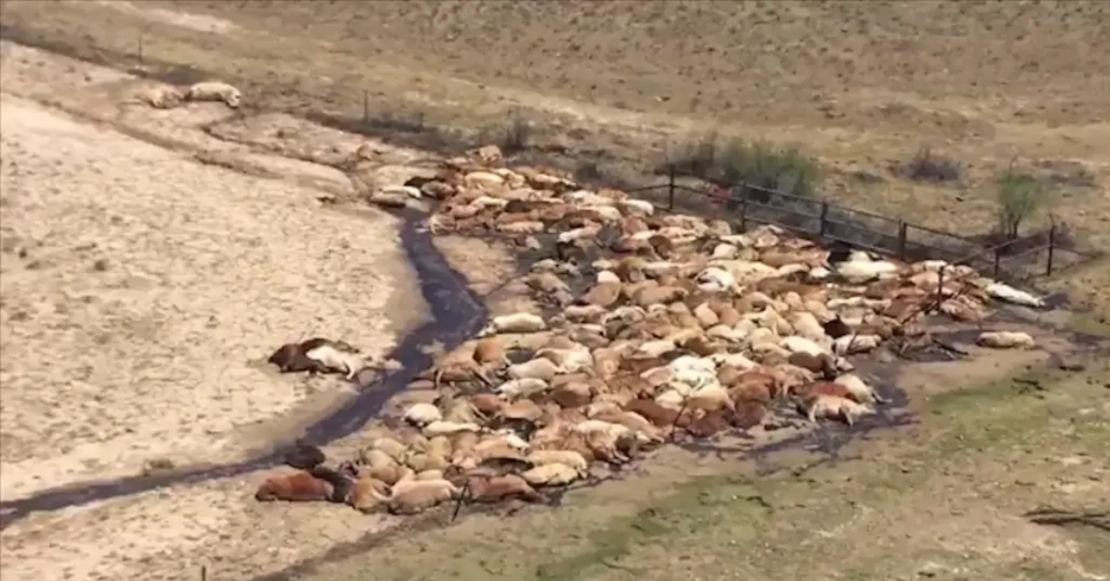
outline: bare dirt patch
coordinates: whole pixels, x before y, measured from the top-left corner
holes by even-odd
[[[483,298],[492,315],[510,314],[516,312],[538,312],[517,263],[516,250],[501,241],[476,238],[459,235],[437,236],[435,243],[455,270],[465,275],[473,291]]]
[[[336,544],[354,541],[367,532],[390,525],[390,517],[382,515],[363,515],[342,505],[259,503],[251,496],[266,474],[255,474],[241,480],[219,480],[196,485],[177,486],[55,513],[34,514],[0,533],[4,556],[3,577],[15,581],[59,581],[63,579],[146,579],[153,581],[194,581],[200,578],[201,567],[207,567],[210,579],[245,579],[279,570],[323,553]]]
[[[289,412],[317,389],[338,390],[336,383],[316,384],[278,376],[260,364],[277,343],[313,334],[342,337],[366,350],[368,356],[382,356],[394,345],[394,330],[383,313],[395,284],[406,285],[394,220],[380,215],[374,221],[319,209],[310,191],[192,164],[175,153],[66,119],[33,103],[4,96],[3,136],[4,272],[3,281],[4,499],[78,480],[136,473],[148,458],[168,458],[178,464],[222,459],[258,443],[236,441],[237,429]]]
[[[131,475],[154,465],[226,462],[269,442],[294,438],[304,425],[351,397],[351,389],[335,379],[280,376],[262,362],[277,343],[316,334],[345,338],[373,358],[389,352],[399,335],[424,317],[424,305],[398,243],[397,220],[379,212],[319,202],[352,190],[345,174],[325,166],[257,151],[206,135],[200,129],[229,113],[207,105],[157,113],[120,105],[143,84],[125,75],[4,43],[2,234],[2,440],[4,501],[74,481]],[[86,578],[194,580],[204,564],[219,578],[242,579],[281,569],[387,524],[388,518],[362,515],[346,508],[256,503],[252,492],[268,474],[258,472],[239,479],[185,485],[48,513],[34,513],[0,532],[4,579],[51,580]],[[267,180],[190,161],[197,151],[219,151],[230,167],[264,167]],[[63,107],[78,119],[7,91]]]

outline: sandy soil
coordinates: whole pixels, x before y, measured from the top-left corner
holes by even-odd
[[[3,97],[3,181],[2,372],[3,494],[5,500],[73,481],[138,472],[145,459],[168,458],[178,464],[219,458],[236,449],[236,429],[290,411],[311,392],[301,379],[280,378],[260,362],[279,343],[318,334],[342,338],[377,356],[389,351],[395,339],[383,310],[389,300],[394,277],[404,272],[394,221],[383,215],[374,221],[318,209],[310,191],[191,163],[173,152],[73,121],[25,100]]]
[[[223,581],[240,580],[278,571],[303,560],[320,556],[336,544],[354,542],[364,534],[389,525],[394,520],[387,515],[364,515],[345,506],[324,504],[258,503],[253,498],[254,489],[264,480],[265,474],[256,474],[244,480],[223,480],[189,486],[179,486],[53,513],[34,514],[0,532],[0,548],[4,554],[0,572],[5,581],[37,581],[139,579],[146,581],[197,581],[202,566],[208,568],[208,579]]]
[[[197,461],[224,461],[239,451],[298,435],[300,427],[352,395],[337,379],[279,376],[260,362],[277,341],[321,333],[343,337],[374,357],[386,353],[400,334],[424,318],[424,304],[397,242],[396,219],[341,203],[354,197],[350,179],[326,163],[367,141],[284,116],[265,117],[240,126],[217,104],[158,111],[125,103],[144,83],[127,75],[4,42],[3,153],[2,296],[2,481],[5,500],[76,479],[105,478],[138,471],[150,459],[168,459],[179,465]],[[277,571],[390,524],[390,518],[327,505],[258,504],[251,495],[268,473],[161,490],[54,512],[32,514],[0,533],[0,577],[17,580],[109,579],[196,580],[205,565],[211,579],[242,579]],[[383,148],[383,159],[359,169],[372,179],[405,174],[408,155]],[[371,428],[342,442],[353,452],[376,432]],[[83,354],[91,348],[110,349],[123,365]],[[53,370],[34,365],[44,357],[63,360]],[[35,102],[42,101],[81,116],[76,119]],[[33,422],[51,413],[58,423]],[[220,139],[199,130],[216,126]]]
[[[515,249],[500,241],[473,238],[462,235],[445,235],[436,237],[435,244],[454,269],[465,274],[473,291],[482,298],[493,316],[517,312],[538,312],[538,308],[531,298],[530,290],[525,283],[514,256]]]

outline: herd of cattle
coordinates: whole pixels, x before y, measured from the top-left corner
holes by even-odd
[[[621,465],[674,438],[713,438],[726,431],[762,431],[776,414],[796,414],[799,421],[839,420],[850,425],[886,402],[848,359],[925,333],[924,318],[937,315],[982,326],[996,300],[1041,308],[1042,299],[981,276],[971,268],[932,261],[906,264],[855,251],[833,252],[768,225],[737,233],[727,221],[657,212],[651,204],[614,189],[584,190],[565,178],[527,168],[497,168],[495,152],[484,150],[475,160],[448,160],[434,178],[419,178],[378,192],[377,196],[427,197],[439,202],[427,223],[431,233],[449,232],[506,238],[535,257],[526,279],[539,306],[534,311],[496,315],[478,336],[441,357],[410,388],[435,391],[434,402],[412,404],[402,415],[409,427],[375,441],[355,458],[331,467],[322,451],[302,443],[287,461],[298,471],[271,476],[257,491],[257,500],[345,502],[358,510],[413,514],[449,500],[493,502],[509,499],[541,500],[543,487],[563,487],[588,476],[595,464]],[[269,360],[285,371],[339,372],[351,378],[358,370],[357,355],[344,343],[317,339],[281,347]],[[1030,348],[1035,341],[1023,332],[983,331],[978,343],[991,348]]]

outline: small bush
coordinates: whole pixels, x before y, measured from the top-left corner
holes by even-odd
[[[527,119],[519,115],[514,115],[507,126],[504,129],[498,144],[502,151],[506,155],[511,155],[525,151],[528,149],[531,143],[533,134],[533,128]]]
[[[644,185],[636,183],[635,179],[641,177],[639,172],[621,164],[601,162],[594,160],[579,160],[573,164],[572,172],[574,181],[581,185],[595,187],[610,187],[625,190],[635,189]]]
[[[683,174],[701,177],[710,175],[715,169],[718,156],[718,136],[714,133],[710,133],[682,144],[672,157],[672,162],[678,172]]]
[[[1015,173],[1010,169],[999,178],[997,197],[997,214],[1000,232],[1011,240],[1018,238],[1020,225],[1042,208],[1048,200],[1050,189],[1045,182],[1027,174]]]
[[[750,142],[737,138],[731,138],[722,142],[716,134],[710,133],[683,144],[672,156],[668,163],[680,174],[693,176],[718,184],[729,186],[741,183],[802,196],[813,196],[821,177],[819,164],[795,148],[779,148],[765,142]]]
[[[923,181],[935,183],[942,183],[959,181],[961,173],[961,167],[959,163],[948,158],[934,154],[929,147],[922,147],[913,158],[903,164],[902,172],[907,178],[918,181]]]

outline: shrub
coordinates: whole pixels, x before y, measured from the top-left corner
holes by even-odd
[[[1020,225],[1043,207],[1048,200],[1049,188],[1045,182],[1027,174],[1016,173],[1010,168],[999,179],[997,194],[997,214],[1000,232],[1010,240],[1018,238]]]
[[[499,144],[499,146],[505,155],[510,155],[527,150],[530,144],[533,133],[533,128],[527,119],[517,114],[512,117],[508,124],[503,130]]]
[[[903,164],[902,173],[908,178],[913,180],[940,183],[958,181],[961,173],[961,168],[959,163],[948,158],[934,154],[929,147],[921,147],[913,158]]]
[[[729,186],[741,183],[802,196],[814,195],[821,176],[819,163],[792,147],[780,148],[763,141],[749,142],[739,138],[731,138],[722,142],[715,133],[709,133],[682,144],[668,162],[679,174],[689,175],[719,184]]]

